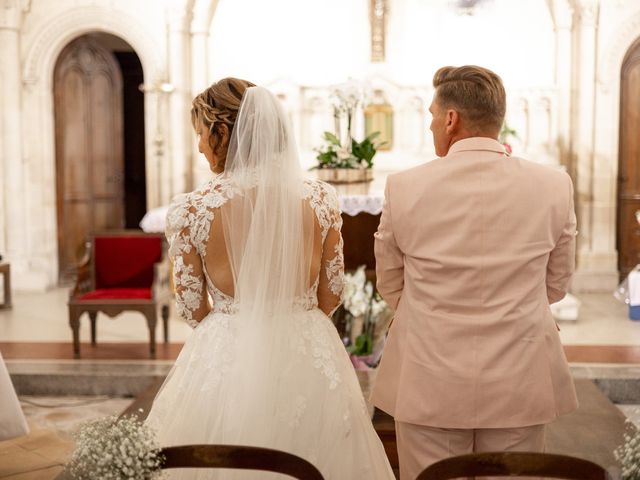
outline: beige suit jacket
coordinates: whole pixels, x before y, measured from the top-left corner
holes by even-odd
[[[373,403],[402,422],[444,428],[512,428],[545,423],[578,407],[574,386],[549,305],[565,296],[574,267],[576,223],[571,178],[564,172],[506,155],[501,144],[492,139],[477,137],[456,142],[445,157],[388,177],[384,208],[375,240],[377,288],[386,301],[396,310],[372,394]]]

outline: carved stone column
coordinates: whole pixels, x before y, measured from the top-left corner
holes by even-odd
[[[573,8],[568,0],[551,0],[550,7],[554,24],[555,40],[555,63],[554,74],[558,95],[557,115],[558,135],[557,144],[560,157],[558,161],[567,168],[574,179],[575,173],[572,169],[570,153],[571,153],[571,134],[570,130],[572,63],[572,44],[571,39],[573,19]]]
[[[615,236],[615,218],[610,191],[610,176],[605,165],[606,159],[598,159],[595,150],[595,101],[597,49],[597,34],[599,18],[599,0],[575,0],[574,31],[574,66],[571,127],[572,147],[575,168],[576,208],[578,219],[578,242],[577,269],[573,284],[575,291],[613,291],[617,282],[617,268],[615,242],[611,242],[611,235]]]
[[[214,11],[217,5],[217,0],[196,0],[193,12],[193,18],[191,22],[191,94],[188,102],[210,85],[209,72],[209,31]],[[190,148],[190,156],[191,176],[194,187],[210,176],[207,164],[201,159],[195,136],[191,133],[189,142]]]
[[[209,35],[209,31],[214,11],[217,4],[217,0],[196,0],[193,12],[193,17],[191,23],[191,93],[194,97],[210,84],[209,75],[209,53],[208,49]]]
[[[27,269],[27,218],[25,167],[22,148],[22,115],[21,96],[20,27],[22,19],[22,2],[15,0],[3,0],[0,5],[0,69],[2,73],[0,81],[0,144],[2,160],[0,164],[0,174],[2,194],[0,201],[0,251],[11,262],[14,274],[19,274]]]
[[[168,11],[168,27],[169,81],[174,88],[169,100],[169,118],[168,131],[170,143],[169,148],[171,179],[169,187],[169,199],[174,195],[191,189],[192,185],[190,158],[190,133],[189,102],[191,93],[190,74],[190,42],[189,27],[191,20],[191,12],[188,6],[174,7]]]

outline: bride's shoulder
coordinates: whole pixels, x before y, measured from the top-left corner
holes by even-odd
[[[315,179],[305,179],[305,191],[308,196],[312,196],[319,200],[324,201],[331,203],[337,202],[337,193],[334,187],[326,182]]]
[[[221,206],[225,203],[237,193],[238,189],[233,181],[224,173],[213,178],[196,191],[197,198],[200,204],[206,209],[217,208]]]
[[[193,211],[192,198],[193,192],[176,195],[172,200],[167,213],[165,233],[169,239],[177,234],[189,225],[189,218]]]
[[[228,178],[222,175],[219,175],[200,186],[199,188],[191,192],[177,195],[173,198],[168,210],[166,226],[166,234],[169,238],[195,223],[200,219],[211,217],[211,209],[220,207],[232,196],[234,191]]]

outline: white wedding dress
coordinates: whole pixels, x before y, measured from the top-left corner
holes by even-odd
[[[10,376],[0,352],[0,441],[12,439],[29,433],[29,428],[25,417],[22,411],[19,400],[13,386]]]
[[[343,286],[343,263],[340,213],[335,189],[319,181],[303,180],[292,143],[293,137],[276,98],[263,88],[248,88],[232,136],[225,172],[197,191],[177,198],[169,209],[167,232],[173,262],[178,312],[194,329],[156,398],[146,423],[155,429],[161,446],[192,444],[237,444],[272,448],[299,455],[314,464],[327,480],[395,479],[384,450],[371,423],[355,372],[333,323],[325,313],[338,307]],[[291,478],[276,474],[222,470],[186,469],[166,472],[171,479],[262,478]]]

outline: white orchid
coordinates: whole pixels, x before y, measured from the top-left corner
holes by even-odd
[[[364,91],[363,84],[355,80],[352,79],[348,81],[334,86],[332,92],[331,97],[334,107],[340,111],[345,112],[352,111],[364,102]]]
[[[347,148],[343,147],[344,148],[339,148],[336,152],[337,156],[339,160],[346,160],[352,157],[352,154]]]
[[[365,265],[361,265],[354,273],[345,273],[344,306],[345,312],[353,318],[346,323],[353,328],[353,319],[362,319],[357,324],[362,326],[362,330],[358,332],[353,332],[352,343],[346,349],[353,358],[359,357],[363,358],[373,352],[376,326],[380,318],[385,318],[388,308],[386,303],[375,291],[373,284],[366,279]]]

